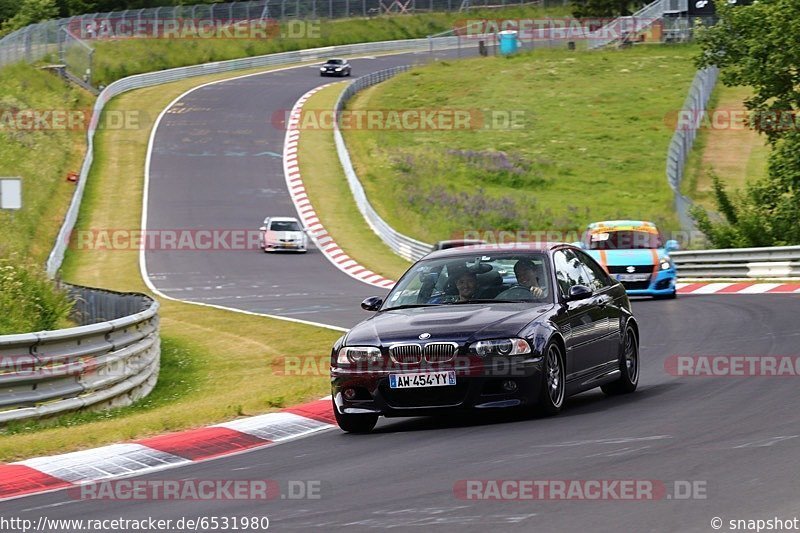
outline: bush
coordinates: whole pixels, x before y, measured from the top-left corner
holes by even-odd
[[[697,62],[700,67],[716,65],[722,69],[722,81],[729,86],[752,86],[755,94],[744,102],[752,114],[751,127],[766,135],[773,149],[769,157],[767,177],[749,182],[743,190],[729,194],[718,180],[714,180],[715,201],[722,217],[720,221],[714,221],[704,209],[697,207],[691,212],[700,228],[716,247],[750,247],[796,245],[800,244],[800,160],[800,134],[796,120],[800,113],[800,94],[797,90],[797,73],[800,68],[800,4],[795,0],[773,0],[745,6],[732,6],[721,2],[717,5],[720,22],[698,33],[703,51]]]
[[[715,203],[723,220],[714,221],[702,207],[695,206],[691,212],[700,230],[707,236],[715,248],[787,246],[800,244],[800,226],[797,222],[800,218],[800,159],[796,156],[800,148],[800,133],[793,132],[776,142],[774,151],[770,158],[767,177],[749,182],[743,191],[728,193],[717,176],[712,175]]]
[[[0,258],[0,334],[11,334],[56,329],[68,325],[68,319],[73,303],[66,292],[49,280],[41,269],[29,263],[24,265],[18,258]]]

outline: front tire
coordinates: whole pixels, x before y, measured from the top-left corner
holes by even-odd
[[[537,409],[539,413],[545,416],[551,416],[559,413],[563,405],[565,394],[565,378],[564,359],[560,349],[556,343],[550,343],[545,351],[542,370],[542,382]]]
[[[621,375],[619,379],[611,383],[601,386],[601,390],[608,395],[613,395],[626,394],[635,391],[638,385],[640,365],[639,364],[639,357],[638,338],[633,327],[629,325],[626,327],[623,342],[621,346],[620,363],[620,369]]]
[[[336,421],[339,427],[344,431],[349,433],[364,434],[371,432],[377,422],[378,418],[378,414],[343,414],[339,412],[335,402],[333,402],[333,409]]]

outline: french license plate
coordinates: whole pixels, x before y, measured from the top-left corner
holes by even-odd
[[[390,388],[414,388],[423,387],[452,386],[456,385],[456,378],[455,371],[443,371],[439,372],[417,373],[395,374],[390,374],[389,377]]]
[[[616,279],[622,282],[627,282],[648,281],[650,278],[650,274],[617,274]]]

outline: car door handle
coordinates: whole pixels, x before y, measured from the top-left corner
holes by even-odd
[[[605,296],[601,296],[603,297],[598,297],[595,301],[595,303],[601,308],[605,308],[611,301],[610,297]]]

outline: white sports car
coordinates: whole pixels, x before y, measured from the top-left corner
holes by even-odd
[[[305,229],[297,219],[292,217],[267,217],[259,229],[262,235],[261,242],[261,247],[264,252],[279,251],[289,251],[306,252],[308,238],[306,234]]]

